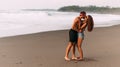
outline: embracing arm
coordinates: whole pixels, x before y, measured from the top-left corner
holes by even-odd
[[[82,30],[86,28],[88,19],[86,18],[84,22],[83,21],[83,25],[79,28]]]
[[[79,31],[79,32],[83,32],[85,29],[86,28],[88,19],[86,18],[85,17],[85,21],[84,21],[82,26],[80,26]]]

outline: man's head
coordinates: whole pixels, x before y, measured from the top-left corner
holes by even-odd
[[[80,13],[80,17],[83,18],[87,17],[86,16],[86,12],[85,11],[81,11]]]

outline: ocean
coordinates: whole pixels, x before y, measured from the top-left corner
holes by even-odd
[[[72,24],[73,24],[74,19],[79,15],[79,13],[73,12],[66,12],[50,11],[32,11],[26,10],[28,11],[22,10],[19,10],[15,11],[0,11],[0,38],[3,37],[13,36],[20,35],[36,33],[41,32],[54,31],[59,30],[63,30],[70,29]],[[95,27],[106,27],[120,24],[120,15],[106,14],[89,13],[86,14],[91,15],[92,15],[94,20]]]

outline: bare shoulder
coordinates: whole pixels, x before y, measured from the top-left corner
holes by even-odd
[[[78,20],[80,19],[80,18],[79,16],[74,19]]]
[[[74,22],[78,22],[79,21],[79,17],[76,17],[74,21]]]

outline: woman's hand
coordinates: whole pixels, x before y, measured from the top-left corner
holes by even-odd
[[[81,30],[80,28],[79,32],[83,32],[82,28]]]

